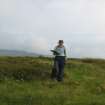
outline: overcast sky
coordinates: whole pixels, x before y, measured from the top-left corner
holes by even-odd
[[[53,48],[57,43],[59,39],[63,39],[65,41],[65,45],[67,49],[68,56],[73,57],[90,57],[105,58],[105,0],[0,0],[0,49],[8,49],[21,50],[45,54],[51,54],[49,50]]]

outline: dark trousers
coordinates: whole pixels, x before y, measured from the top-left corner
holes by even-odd
[[[59,81],[63,80],[64,72],[65,58],[65,57],[60,56],[56,56],[54,60],[54,65],[53,65],[51,77],[54,78],[55,78]]]

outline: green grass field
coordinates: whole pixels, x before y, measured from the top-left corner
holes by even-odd
[[[70,59],[68,60],[65,68],[64,81],[62,82],[52,81],[50,78],[51,71],[52,65],[52,59],[50,58],[45,58],[41,57],[37,58],[31,57],[0,57],[0,105],[105,105],[105,60],[97,59]]]

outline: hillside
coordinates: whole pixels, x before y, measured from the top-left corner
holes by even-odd
[[[0,56],[38,56],[39,54],[28,52],[24,51],[12,50],[4,49],[0,49]]]
[[[38,58],[32,57],[0,57],[0,105],[105,105],[105,60],[97,59],[70,59],[68,60],[65,68],[64,80],[65,81],[61,82],[54,81],[50,79],[50,75],[52,66],[52,59],[50,58],[36,57]]]

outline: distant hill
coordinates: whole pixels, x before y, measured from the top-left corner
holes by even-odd
[[[39,54],[35,53],[28,52],[24,51],[12,50],[4,49],[0,49],[0,56],[39,56]]]

